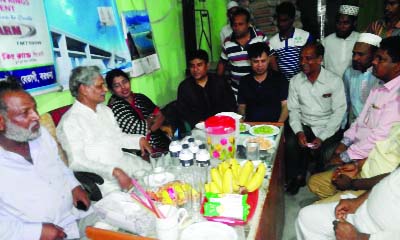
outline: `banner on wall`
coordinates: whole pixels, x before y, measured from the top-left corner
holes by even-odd
[[[115,0],[109,0],[96,1],[66,0],[60,1],[52,0],[44,0],[52,40],[58,82],[63,85],[64,89],[68,89],[69,77],[72,69],[79,66],[97,65],[101,70],[101,74],[105,74],[110,70],[117,68],[127,72],[131,72],[132,64],[130,54],[127,45],[125,41],[121,23],[119,20]]]
[[[56,77],[52,52],[43,1],[32,1],[28,0],[12,1],[8,1],[0,0],[0,34],[1,38],[0,51],[0,79],[3,79],[10,75],[14,76],[21,81],[23,87],[31,93],[36,94],[51,91],[57,88]]]
[[[126,11],[122,13],[122,20],[124,32],[124,36],[126,36],[126,42],[128,46],[132,61],[132,67],[131,76],[135,77],[143,74],[147,74],[159,69],[160,69],[160,65],[158,57],[154,44],[152,31],[149,17],[147,11],[143,10],[134,10],[130,11]]]

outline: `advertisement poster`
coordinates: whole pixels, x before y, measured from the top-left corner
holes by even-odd
[[[118,14],[115,1],[111,0],[86,1],[78,0],[44,0],[53,47],[56,65],[57,79],[67,90],[70,73],[73,68],[80,66],[96,65],[100,68],[103,74],[114,68],[118,68],[126,72],[131,72],[132,63],[129,51],[124,36],[120,20],[118,18]]]
[[[131,75],[133,76],[137,76],[150,73],[160,68],[158,57],[155,50],[151,26],[149,17],[147,11],[143,10],[139,11],[135,10],[136,11],[129,11],[123,12],[122,16],[123,20],[124,34],[126,37],[126,41],[128,45],[133,65]]]
[[[42,93],[57,88],[52,49],[46,19],[43,1],[36,1],[28,0],[12,1],[0,0],[0,34],[1,38],[0,51],[0,79],[3,79],[10,75],[14,76],[20,80],[25,89],[34,94]]]

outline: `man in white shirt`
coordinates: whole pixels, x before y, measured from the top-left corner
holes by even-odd
[[[92,66],[78,67],[72,70],[69,84],[71,93],[76,99],[75,103],[63,116],[57,128],[57,137],[67,154],[70,168],[79,171],[93,172],[101,176],[104,180],[104,184],[99,186],[103,196],[112,191],[119,190],[129,190],[132,186],[131,181],[131,177],[135,176],[140,170],[150,170],[151,168],[149,163],[136,156],[122,152],[122,148],[133,149],[142,149],[142,156],[146,151],[151,153],[151,148],[144,136],[135,134],[129,134],[123,133],[119,127],[111,110],[106,105],[102,104],[105,99],[106,88],[98,67]]]
[[[355,31],[356,23],[358,12],[358,7],[349,5],[341,5],[337,16],[336,23],[336,32],[331,34],[321,41],[325,48],[324,63],[325,68],[336,74],[341,78],[347,67],[351,66],[352,56],[352,51],[355,43],[359,37],[359,33]]]
[[[380,181],[370,192],[367,192],[357,198],[343,199],[339,202],[323,204],[314,204],[306,207],[301,210],[296,221],[296,231],[298,240],[311,239],[309,240],[320,239],[335,239],[339,240],[356,239],[362,240],[365,239],[384,240],[391,239],[400,239],[400,233],[398,225],[400,218],[400,207],[399,203],[400,197],[400,170],[399,168]]]
[[[305,186],[305,177],[307,172],[309,157],[309,148],[313,153],[313,157],[317,165],[316,170],[321,172],[324,161],[328,161],[341,137],[338,130],[346,109],[346,101],[343,82],[337,75],[321,67],[324,51],[323,45],[317,43],[310,43],[305,45],[300,54],[300,64],[303,71],[293,77],[289,85],[288,103],[289,117],[289,125],[285,133],[286,139],[286,156],[287,176],[288,181],[287,191],[292,194],[296,194],[301,186]]]
[[[233,13],[237,10],[239,6],[237,2],[235,1],[229,1],[227,5],[227,10],[228,24],[227,24],[222,28],[220,32],[220,36],[221,46],[225,45],[224,44],[225,39],[229,37],[232,33],[231,20]]]
[[[72,171],[68,169],[59,157],[56,143],[46,129],[41,127],[34,99],[15,82],[3,81],[0,85],[0,209],[0,238],[10,240],[23,240],[42,239],[51,240],[69,238],[75,239],[80,237],[77,221],[85,214],[75,208],[80,200],[87,208],[91,205],[86,193],[75,178]]]

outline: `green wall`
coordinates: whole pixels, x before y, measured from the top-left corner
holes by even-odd
[[[180,82],[185,76],[184,74],[186,65],[185,61],[182,16],[182,7],[178,0],[146,0],[149,16],[151,21],[156,21],[166,15],[164,19],[158,22],[152,23],[154,41],[160,61],[161,69],[150,74],[136,78],[132,78],[131,83],[133,91],[143,93],[153,100],[158,105],[162,106],[176,98],[176,90]],[[35,96],[40,114],[44,113],[59,107],[73,103],[74,100],[68,91],[57,92]],[[117,6],[120,11],[127,10],[141,10],[145,9],[144,0],[117,0]]]
[[[228,0],[206,0],[205,2],[201,2],[197,0],[195,5],[196,9],[207,9],[209,13],[210,19],[211,30],[212,52],[212,59],[211,56],[211,52],[206,43],[205,39],[203,38],[201,48],[205,50],[209,53],[211,62],[218,62],[221,51],[220,42],[220,37],[219,33],[223,26],[227,25],[226,8]],[[196,12],[196,30],[197,28],[196,35],[198,45],[200,41],[201,28],[200,13]],[[206,18],[204,18],[205,27],[207,24]],[[206,26],[205,31],[208,35],[208,29]]]

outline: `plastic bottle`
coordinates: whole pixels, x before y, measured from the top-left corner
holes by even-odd
[[[179,156],[180,152],[182,149],[182,145],[176,139],[172,139],[174,140],[170,143],[169,148],[170,155],[171,161],[173,166],[175,166],[179,165]]]

